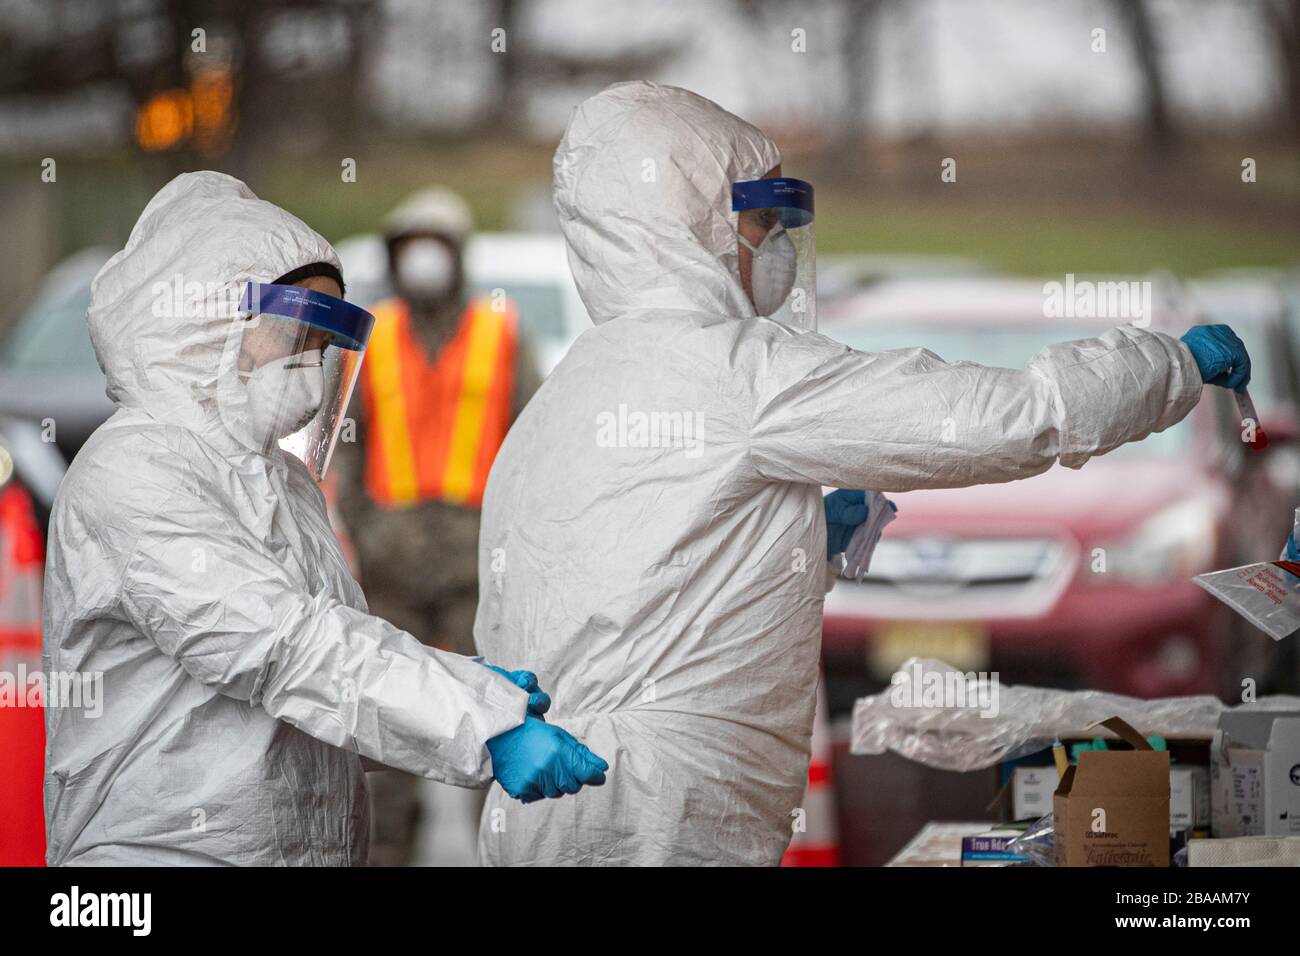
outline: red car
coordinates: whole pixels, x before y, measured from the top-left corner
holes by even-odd
[[[1251,392],[1272,445],[1264,452],[1246,451],[1235,405],[1225,391],[1213,388],[1187,419],[1171,429],[1092,460],[1077,472],[1058,465],[1039,476],[1014,483],[893,495],[900,511],[876,551],[869,576],[861,583],[841,580],[826,600],[823,659],[831,712],[843,716],[855,698],[887,686],[890,674],[909,656],[936,657],[966,670],[997,671],[1003,683],[1107,690],[1146,697],[1217,692],[1236,698],[1243,676],[1282,689],[1295,672],[1280,647],[1189,581],[1194,574],[1277,557],[1297,503],[1295,371],[1280,304],[1257,284],[1233,291],[1205,285],[1188,289],[1192,300],[1176,309],[1153,307],[1152,327],[1179,334],[1197,320],[1230,323],[1246,341],[1254,363]],[[1048,318],[1043,282],[994,278],[891,280],[837,301],[822,310],[822,332],[864,352],[922,346],[949,360],[1019,368],[1048,343],[1093,336],[1127,319]]]

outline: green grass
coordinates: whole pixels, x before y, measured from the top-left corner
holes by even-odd
[[[1245,266],[1283,266],[1300,264],[1300,237],[1206,220],[1158,221],[1143,213],[1090,218],[978,207],[945,211],[927,207],[819,201],[817,229],[818,251],[953,255],[977,259],[996,269],[1024,275],[1095,272],[1146,272],[1160,267],[1178,274],[1197,274],[1212,269]]]
[[[1300,265],[1300,228],[1255,225],[1239,211],[1213,216],[1183,205],[1158,209],[1114,201],[1091,206],[1065,188],[1047,204],[1015,199],[1014,173],[1000,197],[931,195],[917,201],[876,189],[820,188],[817,227],[820,251],[960,256],[981,261],[995,269],[1026,275],[1071,272],[1146,272],[1160,267],[1184,275],[1220,268]],[[337,157],[314,155],[268,157],[250,172],[246,179],[258,194],[291,210],[333,240],[376,228],[383,215],[409,191],[435,181],[460,189],[476,211],[481,229],[506,229],[515,200],[523,190],[538,191],[549,188],[551,146],[479,141],[436,145],[396,144],[358,156],[358,182],[342,183]],[[54,233],[56,249],[66,253],[91,243],[120,244],[149,197],[171,174],[166,160],[125,151],[108,156],[60,160],[58,184],[40,184],[37,159],[0,163],[0,185],[58,190],[50,206],[58,220]],[[1270,176],[1281,191],[1274,203],[1288,203],[1292,176]],[[1264,170],[1295,169],[1284,162],[1269,162]]]
[[[357,156],[357,182],[342,183],[338,164],[307,169],[293,161],[279,161],[257,176],[250,176],[250,185],[262,196],[296,213],[332,240],[377,228],[384,215],[415,189],[438,182],[459,191],[473,207],[479,228],[495,230],[508,228],[515,197],[524,189],[541,189],[549,187],[551,150],[545,147],[489,142],[428,146],[396,145],[381,152]]]

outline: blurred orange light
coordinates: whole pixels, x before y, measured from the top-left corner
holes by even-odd
[[[137,110],[136,123],[136,139],[141,148],[150,151],[158,151],[172,148],[188,137],[193,129],[194,112],[190,94],[184,89],[173,89],[157,93]]]
[[[224,152],[228,147],[234,131],[233,102],[234,96],[232,75],[228,69],[206,69],[196,75],[191,85],[190,94],[193,111],[193,137],[196,148],[202,153],[210,155]]]

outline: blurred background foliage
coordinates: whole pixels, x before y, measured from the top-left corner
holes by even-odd
[[[58,257],[92,243],[120,245],[148,198],[170,177],[189,168],[223,168],[335,239],[370,230],[403,194],[434,180],[464,192],[487,229],[553,229],[548,197],[551,152],[573,105],[613,80],[648,77],[691,87],[760,124],[784,146],[786,173],[813,179],[818,187],[818,240],[822,252],[960,255],[1015,273],[1200,271],[1239,266],[1283,266],[1300,262],[1300,3],[1295,0],[876,0],[669,0],[651,5],[613,0],[494,0],[476,5],[437,0],[0,0],[0,204],[6,210],[0,295],[20,299]],[[957,182],[941,182],[940,163],[957,159]],[[1242,183],[1244,157],[1257,163],[1258,182]],[[40,180],[46,158],[56,161],[56,183]],[[356,183],[340,177],[344,159],[356,160]]]

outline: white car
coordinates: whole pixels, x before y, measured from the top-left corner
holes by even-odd
[[[485,232],[472,235],[465,252],[467,280],[473,292],[489,294],[499,288],[519,306],[523,328],[541,375],[548,375],[574,341],[591,323],[572,278],[562,236],[545,233],[499,233]],[[382,238],[372,233],[351,237],[336,244],[348,286],[348,298],[363,305],[372,304],[392,293],[387,274],[387,257]]]

